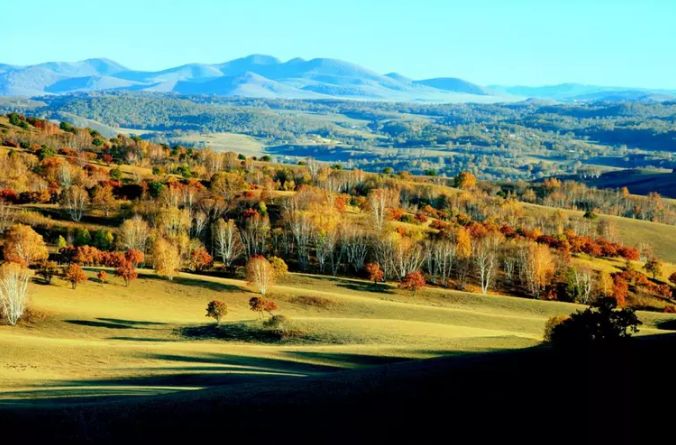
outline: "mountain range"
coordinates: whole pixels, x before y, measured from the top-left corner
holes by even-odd
[[[608,97],[620,99],[663,99],[676,97],[676,91],[605,87],[574,84],[565,84],[541,87],[497,86],[486,87],[453,77],[414,80],[397,73],[380,74],[349,62],[325,58],[307,60],[296,58],[284,62],[267,55],[252,55],[219,64],[188,64],[159,71],[139,71],[130,69],[108,59],[98,58],[75,62],[51,62],[27,66],[17,66],[0,63],[0,96],[21,96],[26,97],[107,91],[126,91],[269,98],[306,99],[340,99],[415,102],[508,102],[531,98],[561,101],[586,100],[598,100]]]

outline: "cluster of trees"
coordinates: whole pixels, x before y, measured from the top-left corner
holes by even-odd
[[[75,286],[85,278],[82,266],[99,265],[113,268],[115,274],[128,284],[137,277],[136,266],[145,263],[170,280],[180,271],[206,272],[218,261],[230,274],[242,266],[254,288],[263,296],[290,264],[293,269],[328,274],[368,275],[373,281],[396,280],[402,288],[414,291],[428,283],[463,288],[474,286],[484,294],[498,289],[533,297],[588,301],[606,293],[620,298],[622,285],[608,285],[608,277],[573,265],[570,256],[581,253],[599,257],[620,257],[630,261],[651,257],[640,248],[621,244],[611,223],[556,212],[548,216],[528,214],[517,197],[525,200],[529,190],[511,189],[479,181],[472,172],[462,172],[450,183],[459,190],[438,187],[450,182],[440,178],[423,178],[404,173],[368,174],[358,169],[346,170],[310,159],[298,166],[278,165],[233,154],[160,145],[132,137],[106,138],[95,132],[65,125],[56,130],[44,121],[19,119],[38,140],[1,154],[9,164],[0,174],[0,229],[11,231],[17,221],[30,223],[55,244],[61,254],[56,259],[69,269],[59,273]],[[76,230],[64,233],[52,220],[25,221],[36,213],[16,211],[23,193],[46,193],[46,202],[60,202],[65,214],[46,207],[53,217],[75,221]],[[55,265],[14,259],[5,241],[4,261],[33,266],[45,278],[57,275]],[[667,294],[656,273],[649,285],[642,281],[638,286],[663,298]],[[548,198],[563,190],[574,190],[567,183],[545,182],[542,187]],[[93,219],[113,227],[89,232],[83,222]],[[594,194],[573,194],[578,201]]]

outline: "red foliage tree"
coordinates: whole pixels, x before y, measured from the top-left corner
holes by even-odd
[[[365,265],[365,269],[368,275],[368,279],[375,284],[384,281],[384,274],[378,263],[369,263]]]
[[[629,286],[627,282],[621,274],[614,274],[613,277],[613,297],[616,299],[618,307],[624,307],[626,303],[626,299],[628,295]]]
[[[203,246],[200,246],[191,252],[190,261],[191,268],[196,272],[200,272],[211,267],[213,264],[213,258]]]
[[[125,286],[129,286],[130,282],[138,278],[138,274],[133,263],[126,258],[123,257],[119,262],[115,270],[115,275],[123,279],[125,283]]]
[[[82,269],[78,264],[71,264],[66,270],[64,278],[67,281],[71,283],[72,289],[76,289],[78,284],[87,280],[87,277],[85,273]]]
[[[426,285],[426,281],[423,274],[419,271],[415,271],[407,274],[402,280],[399,284],[399,288],[415,292]]]

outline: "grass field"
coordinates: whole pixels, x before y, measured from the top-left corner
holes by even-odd
[[[106,285],[90,281],[73,290],[64,282],[56,280],[51,286],[35,283],[31,285],[33,320],[14,327],[0,325],[0,404],[33,403],[38,399],[142,395],[157,394],[285,377],[306,377],[340,370],[404,360],[485,351],[525,348],[540,343],[545,319],[556,314],[567,314],[577,309],[577,305],[499,296],[483,296],[431,288],[413,295],[391,287],[375,289],[365,281],[294,274],[268,294],[279,304],[279,309],[303,335],[289,340],[271,341],[255,336],[261,322],[248,308],[248,299],[253,295],[241,280],[183,274],[172,282],[160,279],[147,270],[139,280],[126,287],[116,280]],[[214,329],[212,320],[205,317],[206,303],[213,299],[222,299],[228,304],[229,312],[220,330]],[[642,312],[643,333],[656,333],[658,324],[672,316]]]
[[[180,144],[197,145],[201,147],[208,147],[218,152],[234,152],[248,156],[260,156],[264,154],[265,148],[263,143],[252,137],[240,134],[221,132],[216,133],[193,133],[170,139],[173,144]]]

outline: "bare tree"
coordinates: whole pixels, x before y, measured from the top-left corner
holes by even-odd
[[[240,237],[239,231],[234,220],[230,219],[226,223],[224,219],[219,219],[213,227],[213,233],[216,251],[221,258],[226,267],[230,267],[233,261],[237,259],[243,252],[243,246]]]
[[[352,226],[348,226],[344,231],[341,248],[344,252],[347,261],[352,267],[355,272],[360,272],[364,267],[366,258],[368,254],[369,242],[369,237],[364,231]]]
[[[0,199],[0,236],[8,228],[13,225],[15,218],[14,213],[9,205]]]
[[[499,239],[496,235],[488,235],[474,245],[473,260],[479,273],[481,288],[483,294],[487,294],[489,288],[494,278],[497,265],[497,258]]]
[[[72,220],[76,222],[80,221],[89,202],[89,197],[87,191],[81,186],[74,185],[64,191],[62,198],[62,203],[68,212]]]
[[[434,277],[440,283],[446,283],[450,277],[456,258],[456,247],[454,243],[449,240],[441,240],[437,241],[429,241],[424,248],[427,252],[426,262],[427,264],[426,268],[428,273]]]
[[[149,233],[149,226],[143,219],[141,216],[136,215],[130,219],[125,220],[119,228],[117,244],[123,250],[127,250],[134,249],[142,252],[146,251]]]
[[[266,248],[266,244],[270,231],[270,226],[268,218],[256,213],[256,214],[243,220],[240,229],[240,236],[244,249],[245,254],[247,258],[254,256],[263,254]]]
[[[26,309],[28,284],[31,274],[30,270],[16,263],[5,263],[0,268],[0,305],[5,316],[10,325],[15,325]]]

